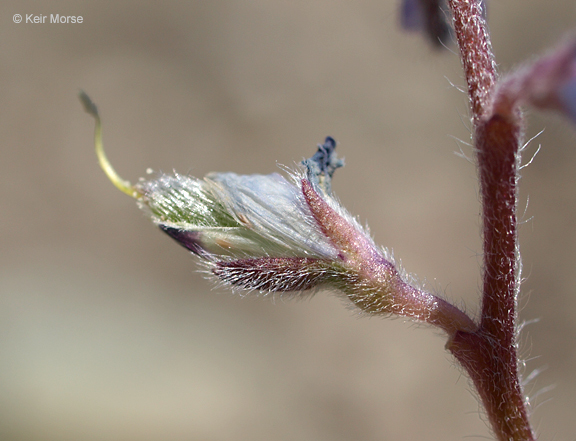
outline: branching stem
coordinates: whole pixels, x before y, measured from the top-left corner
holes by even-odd
[[[492,107],[496,70],[490,42],[479,0],[449,0],[467,82],[474,125],[474,145],[477,155],[482,206],[484,263],[482,306],[479,329],[474,332],[457,332],[448,348],[469,374],[484,405],[494,433],[499,440],[535,440],[528,418],[527,403],[519,380],[516,335],[517,304],[520,266],[517,229],[517,190],[519,154],[522,143],[522,122],[520,114],[513,108],[508,114],[494,113]]]

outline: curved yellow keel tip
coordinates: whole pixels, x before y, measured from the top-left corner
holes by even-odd
[[[79,93],[80,100],[86,112],[95,118],[95,127],[94,142],[96,154],[101,167],[111,182],[122,192],[136,199],[140,199],[142,195],[130,182],[121,178],[113,168],[105,154],[102,141],[102,129],[100,117],[96,106],[87,94],[82,89]]]

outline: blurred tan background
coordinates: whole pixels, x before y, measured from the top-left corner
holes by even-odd
[[[99,106],[104,122],[104,140],[110,159],[122,176],[134,182],[148,168],[202,175],[214,170],[267,174],[310,155],[327,134],[335,137],[348,166],[337,172],[333,188],[348,209],[369,224],[378,243],[392,248],[408,270],[472,313],[477,310],[480,281],[479,208],[474,166],[454,154],[461,147],[452,137],[469,140],[466,96],[449,84],[464,85],[458,57],[448,51],[435,54],[421,37],[399,31],[396,1],[143,1],[3,1],[0,7],[0,207],[0,439],[30,441],[58,440],[341,441],[485,439],[489,434],[466,380],[444,350],[443,334],[399,320],[360,318],[339,299],[324,292],[303,302],[244,299],[216,289],[202,277],[189,254],[156,229],[126,196],[115,190],[98,167],[92,145],[93,122],[76,100],[79,87],[87,91]],[[523,320],[540,319],[521,334],[521,352],[528,361],[526,371],[544,370],[527,388],[532,396],[554,384],[557,388],[535,397],[534,422],[543,440],[575,440],[576,386],[576,130],[558,116],[529,113],[528,137],[547,129],[526,151],[527,161],[541,142],[543,148],[532,165],[522,172],[520,214],[530,199],[521,231],[525,281],[521,302]],[[503,72],[553,44],[576,25],[576,4],[571,0],[493,0],[488,7],[494,48]],[[82,15],[83,24],[14,24],[15,13]]]

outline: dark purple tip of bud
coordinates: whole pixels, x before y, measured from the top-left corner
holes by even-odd
[[[189,231],[167,226],[162,224],[158,226],[163,231],[175,240],[181,245],[196,254],[202,256],[206,254],[206,252],[202,245],[200,241],[200,233],[196,231]]]
[[[336,147],[336,142],[331,136],[327,136],[323,144],[318,144],[318,149],[316,153],[309,159],[315,162],[318,166],[321,173],[327,173],[332,176],[335,167],[333,167],[333,154]]]
[[[257,258],[255,259],[243,259],[217,262],[211,272],[223,281],[244,289],[265,292],[296,292],[309,290],[327,282],[330,274],[327,270],[327,263],[319,259],[303,258]]]

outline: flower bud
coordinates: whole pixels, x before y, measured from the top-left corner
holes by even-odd
[[[177,174],[173,176],[161,174],[157,178],[139,183],[136,187],[142,196],[139,200],[140,207],[149,212],[152,219],[160,228],[187,248],[199,255],[215,258],[224,257],[242,258],[271,256],[278,257],[306,257],[320,259],[335,259],[338,255],[337,250],[323,234],[315,221],[299,188],[279,174],[261,175],[239,175],[232,173],[212,173],[203,180]]]
[[[334,171],[344,164],[335,154],[336,141],[328,136],[315,154],[302,163],[303,167],[292,172],[288,179],[276,173],[265,175],[239,175],[232,173],[211,173],[203,179],[177,174],[169,175],[161,173],[134,186],[119,177],[106,158],[102,145],[100,120],[96,107],[84,93],[80,96],[86,110],[96,119],[95,144],[100,164],[116,187],[138,200],[138,204],[161,230],[196,255],[212,275],[234,288],[265,293],[278,292],[299,293],[325,287],[344,293],[359,309],[371,314],[397,314],[433,323],[451,332],[463,323],[461,313],[443,300],[410,285],[386,249],[377,247],[365,230],[331,194],[331,181]]]

